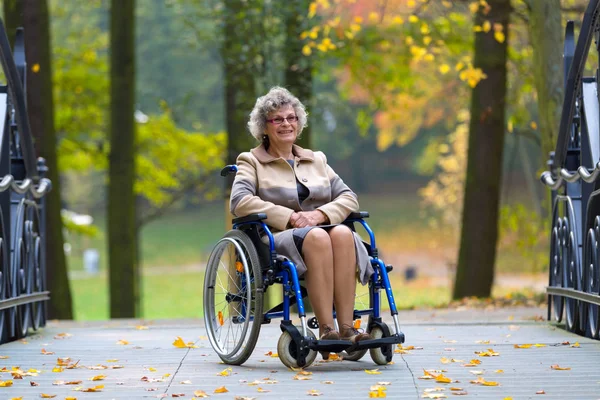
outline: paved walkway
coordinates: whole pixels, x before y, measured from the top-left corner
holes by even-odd
[[[25,372],[33,368],[37,375],[14,379],[9,372],[1,373],[1,382],[12,380],[12,386],[0,388],[0,399],[40,399],[42,394],[56,395],[55,399],[111,399],[202,398],[201,390],[213,399],[305,399],[317,393],[323,398],[364,399],[377,395],[392,399],[449,398],[462,394],[459,398],[498,399],[600,399],[600,342],[579,337],[538,319],[546,312],[541,307],[493,310],[443,310],[402,312],[400,316],[407,339],[405,346],[415,346],[403,354],[395,354],[394,364],[378,367],[367,356],[359,362],[341,361],[317,362],[309,369],[310,375],[300,375],[285,368],[270,352],[275,353],[279,330],[275,323],[263,326],[257,347],[244,366],[227,369],[213,353],[200,320],[142,322],[129,320],[89,323],[55,322],[26,340],[0,345],[0,364],[7,368],[18,367]],[[176,348],[172,343],[178,336],[195,343],[199,348]],[[419,379],[426,376],[425,369],[434,377],[440,374],[451,379],[452,383],[438,383],[433,379]],[[66,363],[77,368],[57,367],[57,357],[70,358]],[[496,382],[498,387],[470,382],[478,381]],[[514,348],[523,344],[540,345],[527,348]],[[217,388],[226,388],[226,393],[214,393]],[[83,392],[96,386],[98,392]]]

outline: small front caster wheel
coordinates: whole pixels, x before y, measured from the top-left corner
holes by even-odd
[[[379,348],[373,348],[369,349],[372,360],[378,365],[385,365],[392,361],[393,355],[393,345],[384,345]],[[370,334],[373,339],[380,339],[384,337],[384,333],[380,326],[376,326],[371,330]]]
[[[317,319],[316,317],[312,317],[308,320],[307,324],[309,328],[313,329],[317,329],[319,328],[319,324]]]
[[[278,356],[283,364],[289,368],[306,368],[312,364],[316,360],[317,352],[314,350],[308,350],[308,354],[306,356],[304,365],[299,365],[297,361],[298,353],[298,349],[291,336],[286,330],[279,338],[277,346]],[[313,339],[317,339],[313,332],[309,330],[307,335]]]

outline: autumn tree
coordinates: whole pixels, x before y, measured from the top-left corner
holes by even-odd
[[[475,25],[482,27],[487,20],[492,29],[475,33],[473,66],[482,70],[485,77],[472,91],[471,99],[467,167],[458,262],[453,294],[455,299],[467,296],[489,297],[492,290],[498,233],[498,218],[502,176],[502,160],[506,124],[505,117],[507,82],[508,26],[511,9],[510,0],[489,0],[485,5],[479,4],[475,18]]]
[[[523,0],[528,7],[529,27],[529,32],[533,49],[533,65],[535,86],[538,98],[539,126],[541,137],[542,156],[544,160],[555,147],[558,134],[564,92],[563,73],[562,47],[564,32],[561,21],[561,8],[560,0]]]
[[[137,258],[136,212],[136,198],[134,189],[135,177],[135,135],[134,112],[135,75],[134,44],[135,20],[135,0],[111,0],[110,13],[110,136],[108,203],[108,241],[110,296],[110,318],[131,318],[139,315],[139,278]]]
[[[63,224],[61,214],[61,183],[58,165],[57,144],[54,116],[54,103],[52,83],[52,75],[53,67],[51,53],[50,17],[47,0],[22,0],[24,13],[23,23],[24,27],[26,57],[28,65],[27,84],[27,101],[29,120],[34,138],[37,155],[45,158],[48,169],[47,176],[52,182],[52,189],[45,197],[46,220],[45,245],[45,261],[48,290],[51,294],[48,304],[48,317],[58,319],[73,319],[73,310],[64,249]]]

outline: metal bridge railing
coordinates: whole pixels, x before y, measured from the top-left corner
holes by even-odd
[[[549,170],[541,174],[541,180],[552,192],[552,229],[550,235],[548,302],[548,318],[561,322],[564,316],[566,327],[570,330],[596,339],[600,338],[600,141],[600,103],[598,97],[598,69],[593,77],[584,77],[583,73],[593,39],[597,46],[592,50],[600,53],[598,35],[600,28],[600,0],[589,0],[576,45],[574,37],[574,25],[571,20],[567,25],[564,48],[565,94],[556,148],[550,155]]]

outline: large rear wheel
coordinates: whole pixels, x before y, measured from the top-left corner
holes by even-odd
[[[237,230],[231,230],[216,244],[209,258],[206,269],[204,284],[204,316],[208,337],[213,348],[225,363],[235,365],[241,365],[249,358],[256,344],[261,327],[263,307],[263,286],[261,269],[257,252],[251,240],[244,232]]]

